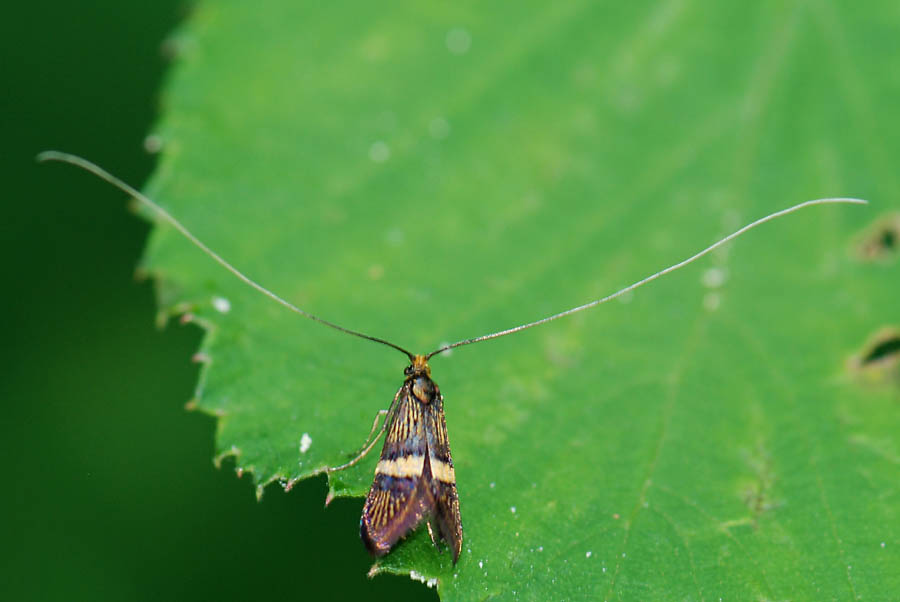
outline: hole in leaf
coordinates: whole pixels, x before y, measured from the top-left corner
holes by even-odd
[[[851,365],[853,371],[866,377],[868,381],[881,382],[891,379],[900,382],[900,329],[893,327],[887,327],[881,329],[872,336],[863,347],[861,351],[852,358]]]
[[[900,253],[900,213],[895,213],[883,217],[875,222],[863,235],[857,246],[857,254],[865,261],[882,261],[892,259]]]
[[[877,343],[862,360],[863,366],[882,361],[889,361],[893,358],[896,359],[900,353],[900,336],[893,336]]]

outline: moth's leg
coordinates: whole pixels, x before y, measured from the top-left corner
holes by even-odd
[[[433,530],[432,524],[430,520],[429,519],[426,523],[427,529],[431,540],[433,544],[436,548],[439,548],[438,543],[435,537]]]
[[[385,424],[378,434],[355,458],[344,464],[334,467],[330,467],[325,471],[329,473],[341,471],[351,467],[355,465],[367,455],[378,441],[385,430]]]
[[[388,409],[382,409],[377,412],[370,432],[359,449],[355,451],[353,455],[357,455],[364,449],[368,446],[371,441],[371,439],[375,433],[380,419],[385,416],[388,415],[389,411]]]
[[[325,471],[329,473],[336,472],[352,467],[365,457],[371,450],[386,430],[389,424],[398,400],[403,388],[402,386],[395,396],[390,406],[387,410],[380,410],[377,414],[371,431],[363,447],[355,457],[346,463],[335,467],[330,467]],[[372,439],[372,433],[374,433],[378,420],[384,414],[385,418],[376,436]]]

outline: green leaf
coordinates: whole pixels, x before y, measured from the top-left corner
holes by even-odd
[[[843,194],[870,198],[872,207],[816,207],[748,234],[725,250],[614,303],[535,329],[431,359],[433,377],[443,389],[466,539],[458,566],[419,530],[374,568],[434,580],[445,599],[523,598],[536,599],[881,599],[900,589],[900,414],[896,352],[872,363],[860,360],[883,328],[899,325],[897,250],[873,226],[900,198],[894,158],[898,155],[896,10],[864,11],[823,2],[694,4],[673,0],[652,4],[518,2],[462,5],[205,1],[171,43],[179,56],[165,92],[159,169],[147,190],[215,250],[260,283],[314,314],[425,354],[443,343],[506,328],[603,296],[691,254],[744,223],[804,199]],[[208,328],[195,406],[219,416],[217,447],[260,483],[291,483],[348,460],[403,380],[404,355],[301,319],[239,282],[166,226],[156,228],[143,265],[158,277],[164,311],[189,313]],[[370,484],[377,451],[356,467],[330,477],[333,493],[362,497]],[[868,244],[881,249],[879,259],[858,250]]]

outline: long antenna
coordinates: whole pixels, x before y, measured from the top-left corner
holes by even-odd
[[[137,190],[90,161],[75,155],[56,151],[44,151],[37,156],[38,162],[56,161],[70,164],[94,174],[137,200],[177,230],[196,246],[243,282],[290,310],[302,316],[344,333],[385,345],[406,354],[412,362],[414,355],[405,349],[384,339],[348,329],[314,315],[301,309],[249,278],[202,242],[174,217],[159,205]]]
[[[302,316],[344,333],[385,345],[403,353],[413,362],[414,354],[399,346],[384,339],[342,327],[301,309],[249,278],[202,242],[174,217],[160,206],[143,194],[97,165],[79,156],[57,151],[45,151],[36,156],[39,162],[56,161],[70,164],[89,172],[104,180],[134,198],[176,229],[197,247],[242,281],[281,305]],[[845,197],[810,200],[770,214],[748,224],[690,257],[642,279],[607,296],[538,320],[496,332],[462,340],[442,346],[425,356],[426,361],[433,356],[454,348],[501,337],[540,325],[605,303],[642,286],[662,276],[686,266],[735,238],[760,225],[809,206],[825,204],[868,204],[866,200]]]
[[[861,199],[841,197],[842,198],[825,198],[807,201],[773,213],[750,223],[692,256],[686,259],[642,279],[610,295],[541,319],[504,330],[447,344],[433,351],[426,356],[426,360],[435,355],[454,348],[501,337],[543,324],[600,305],[640,287],[662,276],[679,269],[691,263],[733,239],[754,228],[767,222],[812,205],[829,204],[833,203],[866,204],[869,202]]]

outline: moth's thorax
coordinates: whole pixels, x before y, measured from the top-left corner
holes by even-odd
[[[412,393],[419,402],[423,404],[429,404],[433,402],[436,396],[436,385],[427,375],[410,377],[408,381],[410,384],[410,389]]]

